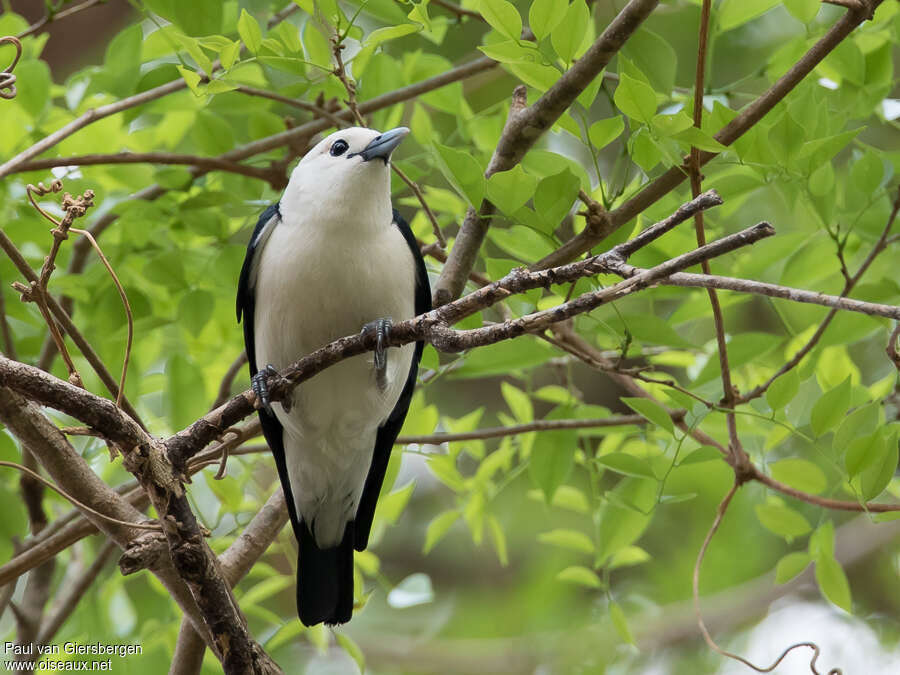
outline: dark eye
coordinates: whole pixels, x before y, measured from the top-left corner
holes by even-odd
[[[346,152],[349,146],[345,140],[339,139],[333,143],[330,149],[330,154],[333,156],[339,156]]]

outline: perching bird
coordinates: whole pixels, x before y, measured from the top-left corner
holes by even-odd
[[[279,203],[265,209],[252,235],[240,276],[237,298],[238,321],[243,316],[245,342],[254,389],[261,403],[259,414],[265,438],[274,455],[299,549],[297,600],[299,616],[304,625],[344,623],[351,619],[353,604],[353,551],[366,549],[376,504],[392,448],[411,403],[423,342],[388,349],[382,345],[393,321],[401,321],[431,310],[430,290],[425,265],[410,226],[391,208],[389,155],[410,131],[402,126],[382,134],[362,127],[337,131],[318,143],[298,164]],[[269,405],[265,377],[338,338],[362,331],[375,331],[379,342],[378,350],[341,361],[299,385],[288,399]]]

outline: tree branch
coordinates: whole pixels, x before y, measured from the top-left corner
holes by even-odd
[[[735,118],[716,133],[714,138],[723,145],[730,145],[758,122],[800,82],[835,48],[858,26],[869,18],[869,12],[860,10],[851,10],[846,13],[814,46],[765,92],[740,112]],[[636,195],[609,213],[608,227],[595,231],[586,230],[572,238],[561,247],[533,265],[535,269],[554,267],[574,259],[588,251],[630,220],[677,187],[689,174],[686,165],[674,166],[647,185]],[[716,157],[716,153],[705,151],[700,153],[699,160],[701,166]],[[878,7],[883,0],[871,0],[871,11]]]
[[[260,168],[226,160],[219,157],[207,157],[185,154],[158,152],[147,152],[143,153],[127,151],[109,154],[96,154],[43,158],[22,163],[10,170],[8,174],[20,173],[30,171],[45,170],[50,168],[66,166],[116,165],[121,164],[144,163],[168,165],[190,165],[206,171],[224,171],[262,180],[267,182],[276,190],[284,188],[285,182],[283,172],[275,168]]]
[[[485,173],[486,178],[497,172],[512,169],[541,136],[563,114],[598,75],[626,41],[658,4],[658,0],[630,0],[581,58],[576,61],[533,105],[526,107],[524,88],[517,88],[506,124]],[[433,300],[436,307],[445,304],[460,296],[487,231],[489,217],[493,212],[493,205],[484,199],[477,214],[472,210],[467,215],[449,255],[448,262],[434,288]]]

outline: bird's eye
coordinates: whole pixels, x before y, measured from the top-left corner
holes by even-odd
[[[341,139],[339,139],[333,143],[330,149],[330,154],[333,156],[339,156],[345,153],[349,147],[347,142]]]

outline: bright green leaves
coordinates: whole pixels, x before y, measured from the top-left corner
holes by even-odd
[[[643,81],[634,78],[625,73],[620,73],[619,82],[614,94],[614,101],[618,109],[631,118],[648,125],[656,112],[656,95],[650,85]]]
[[[568,0],[533,0],[529,12],[529,25],[537,38],[541,40],[550,35],[552,30],[557,26],[567,12]]]
[[[776,462],[769,467],[773,478],[805,492],[813,494],[820,494],[827,488],[827,480],[825,474],[817,465],[807,460],[796,458],[788,458]]]
[[[723,0],[716,13],[719,31],[725,31],[730,30],[750,21],[780,4],[780,0]]]
[[[623,118],[617,115],[613,117],[595,122],[589,127],[588,136],[590,141],[594,148],[598,150],[603,148],[621,135],[624,131],[625,127]]]
[[[560,430],[558,431],[545,431],[538,434],[532,447],[529,465],[529,474],[532,480],[543,492],[548,502],[552,499],[555,491],[568,477],[572,469],[574,454],[577,442],[577,433],[573,430]]]
[[[602,587],[601,580],[594,571],[582,566],[571,566],[562,570],[557,574],[556,578],[560,581],[571,583],[590,589],[598,589]]]
[[[785,7],[792,16],[804,23],[808,23],[815,18],[821,5],[820,0],[784,0]]]
[[[653,424],[667,431],[674,435],[674,426],[670,416],[662,406],[655,401],[648,398],[628,397],[624,397],[620,400]]]
[[[550,545],[564,548],[583,553],[593,553],[595,549],[594,544],[588,536],[579,531],[567,529],[556,529],[538,535],[538,541]]]
[[[795,368],[790,370],[772,383],[766,392],[766,399],[770,406],[774,410],[782,410],[792,401],[799,391],[800,383],[799,371]]]
[[[223,3],[219,0],[199,0],[188,2],[181,0],[144,0],[148,9],[177,25],[188,35],[195,36],[201,36],[220,33],[222,29],[223,11]]]
[[[807,519],[797,511],[773,500],[767,503],[756,505],[755,510],[759,522],[768,530],[777,535],[790,539],[809,533],[812,529]]]
[[[568,65],[578,53],[584,39],[590,19],[590,13],[584,0],[576,0],[568,7],[560,22],[551,30],[551,43],[558,56]]]
[[[521,17],[515,6],[507,0],[479,0],[478,8],[487,23],[504,36],[512,40],[517,40],[521,39],[522,23]]]
[[[664,94],[671,92],[674,84],[677,67],[677,55],[672,46],[661,36],[645,28],[641,28],[632,35],[622,48],[622,52],[640,71],[646,75],[654,89]]]
[[[556,229],[563,218],[570,210],[581,186],[580,178],[571,173],[568,168],[557,174],[546,177],[538,185],[534,195],[534,204],[536,212],[543,219],[545,226],[545,232],[551,233]]]
[[[486,190],[487,196],[491,202],[507,215],[512,216],[531,199],[537,186],[537,179],[524,171],[521,165],[516,165],[513,169],[493,174],[487,181]]]
[[[783,584],[791,580],[804,571],[811,561],[811,557],[806,553],[797,552],[788,554],[781,558],[776,566],[776,583]]]
[[[238,32],[241,39],[251,54],[257,54],[262,46],[262,33],[258,21],[243,8],[237,23]]]
[[[477,209],[480,205],[485,191],[485,181],[482,168],[471,154],[437,143],[433,143],[432,147],[437,166],[446,179],[458,193],[462,197],[467,201],[469,205]]]
[[[835,427],[841,422],[850,404],[851,383],[848,377],[838,386],[824,393],[816,403],[811,411],[810,424],[814,433],[818,436]]]
[[[815,563],[815,577],[822,593],[828,600],[848,613],[852,612],[851,593],[846,575],[834,556],[834,524],[829,520],[817,529],[815,533],[810,537],[809,546],[809,554]]]

